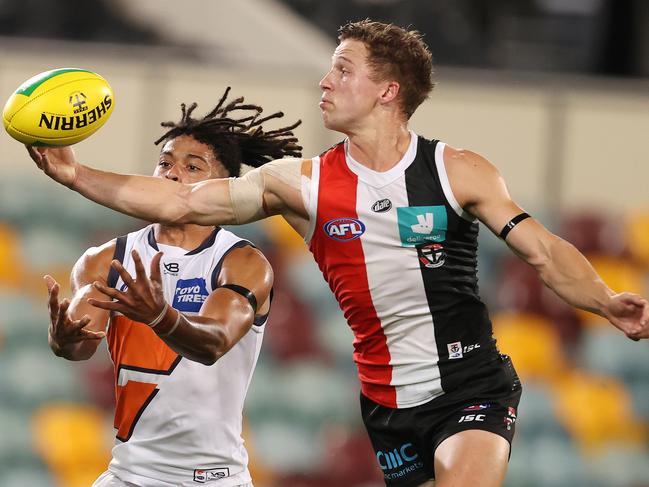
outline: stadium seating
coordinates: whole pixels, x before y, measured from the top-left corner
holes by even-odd
[[[494,328],[494,333],[500,351],[511,356],[521,380],[552,381],[567,367],[558,335],[548,319],[537,315],[517,313],[501,313],[492,317]]]
[[[555,410],[561,423],[586,453],[591,454],[612,443],[627,444],[636,448],[641,447],[648,439],[646,427],[633,411],[631,398],[623,383],[614,378],[598,375],[587,371],[571,370],[554,383],[556,397]]]
[[[649,209],[645,208],[643,209],[638,209],[629,213],[625,221],[625,235],[631,256],[637,262],[642,265],[645,270],[649,269]]]
[[[48,465],[62,486],[69,487],[88,487],[106,469],[110,456],[110,448],[106,441],[112,429],[104,413],[90,406],[71,403],[51,403],[44,406],[34,414],[32,424],[32,434],[37,450]]]

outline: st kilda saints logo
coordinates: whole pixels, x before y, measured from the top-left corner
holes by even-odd
[[[425,268],[438,268],[444,265],[446,257],[446,253],[442,244],[435,243],[428,243],[417,247],[418,258]]]

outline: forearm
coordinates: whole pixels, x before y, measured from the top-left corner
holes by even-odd
[[[187,359],[207,365],[213,365],[229,348],[228,339],[224,327],[215,320],[199,316],[187,316],[174,309],[169,307],[162,321],[153,328],[160,338],[173,350]]]
[[[77,169],[76,176],[71,188],[89,199],[112,209],[143,220],[167,223],[180,221],[189,213],[187,196],[190,191],[191,186],[159,178],[144,176],[115,174],[81,165]]]
[[[543,282],[565,301],[573,306],[599,315],[604,316],[603,310],[614,293],[602,280],[585,257],[571,244],[557,237],[550,242],[547,249],[547,258],[538,263],[532,263],[536,267]]]

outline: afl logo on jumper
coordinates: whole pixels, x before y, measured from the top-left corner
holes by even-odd
[[[389,211],[392,207],[392,202],[388,199],[384,199],[377,201],[372,205],[371,210],[378,213],[385,212]]]
[[[427,268],[437,268],[443,266],[445,262],[446,254],[444,248],[441,244],[433,243],[417,246],[418,257],[421,263]]]
[[[365,231],[365,225],[359,220],[352,218],[338,218],[326,222],[323,227],[325,233],[333,239],[340,241],[350,241],[359,238]]]

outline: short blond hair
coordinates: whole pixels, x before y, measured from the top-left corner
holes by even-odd
[[[434,86],[433,73],[432,55],[428,47],[424,42],[420,33],[415,30],[407,30],[393,24],[387,24],[366,19],[361,21],[347,23],[339,28],[339,42],[348,39],[357,40],[363,42],[369,52],[368,62],[377,79],[383,81],[391,78],[400,84],[400,102],[405,115],[409,119],[421,103],[428,97]]]

